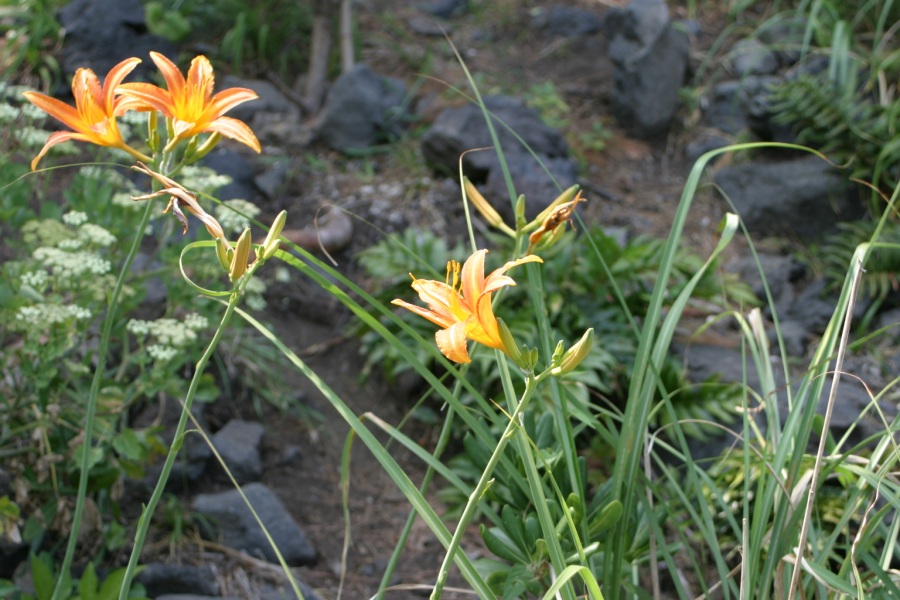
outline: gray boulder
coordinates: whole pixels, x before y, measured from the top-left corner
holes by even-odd
[[[751,232],[763,235],[793,235],[807,240],[816,239],[835,228],[837,221],[862,217],[863,205],[853,194],[847,177],[819,158],[811,157],[774,163],[749,163],[723,167],[715,176],[715,182],[734,204],[740,217]]]
[[[557,37],[576,37],[589,35],[597,33],[603,29],[604,21],[602,17],[593,12],[575,7],[559,5],[539,10],[533,18],[533,25],[545,35]]]
[[[664,0],[634,0],[624,8],[612,8],[607,15],[606,26],[608,41],[608,55],[614,65],[614,87],[611,100],[614,115],[631,134],[643,138],[652,138],[666,133],[679,105],[679,93],[687,71],[689,42],[685,34],[672,26]]]
[[[537,111],[526,106],[521,100],[507,96],[490,96],[485,99],[485,105],[493,116],[494,127],[517,193],[524,194],[529,205],[527,210],[528,214],[535,214],[558,195],[558,189],[553,180],[541,166],[542,162],[564,189],[575,182],[577,167],[569,157],[568,146],[562,134],[542,121]],[[445,109],[422,137],[422,149],[425,159],[435,170],[454,178],[458,172],[458,162],[464,151],[492,146],[492,140],[482,112],[478,106],[470,104],[464,106]],[[463,172],[475,182],[487,182],[482,191],[501,213],[510,218],[511,209],[499,159],[493,149],[464,154],[463,161]]]
[[[59,54],[63,71],[72,75],[79,67],[89,67],[102,79],[111,68],[126,58],[139,56],[144,62],[132,73],[146,79],[148,74],[157,69],[149,59],[149,51],[157,51],[174,60],[178,53],[177,48],[166,39],[149,33],[145,25],[144,10],[140,0],[74,0],[59,10],[59,20],[65,31],[64,49]]]
[[[405,111],[404,100],[407,94],[406,87],[400,80],[379,75],[366,64],[358,64],[334,83],[327,96],[318,130],[319,136],[330,148],[344,152],[363,149],[401,134],[403,129]]]
[[[739,77],[750,75],[772,75],[779,69],[779,62],[775,53],[768,47],[755,38],[747,38],[736,43],[730,52],[729,57],[734,74]]]
[[[167,564],[162,563],[152,563],[144,566],[135,579],[144,586],[147,596],[153,598],[166,594],[198,594],[202,596],[218,596],[220,592],[220,586],[214,569],[209,565],[200,566]]]
[[[277,557],[254,517],[237,490],[233,489],[222,493],[197,495],[192,502],[192,509],[213,519],[217,528],[216,533],[226,545],[272,562],[277,562]],[[293,567],[315,563],[316,553],[303,530],[293,519],[277,496],[262,483],[251,483],[241,488],[266,527],[287,563]]]
[[[212,437],[212,442],[235,479],[240,484],[258,480],[263,472],[260,450],[260,445],[264,432],[264,428],[260,423],[243,421],[238,419],[232,419]]]

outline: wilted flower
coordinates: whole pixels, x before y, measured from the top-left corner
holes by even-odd
[[[458,363],[470,363],[466,342],[469,339],[510,354],[501,338],[497,320],[492,309],[492,293],[503,287],[516,285],[515,280],[503,274],[514,266],[530,262],[543,262],[540,257],[532,255],[508,262],[485,278],[484,273],[484,260],[488,250],[478,250],[462,266],[456,261],[449,261],[447,267],[447,282],[417,279],[411,274],[413,281],[412,286],[429,308],[417,306],[398,299],[393,300],[393,304],[403,307],[433,322],[443,328],[435,334],[439,350],[448,358]]]
[[[545,236],[551,236],[550,240],[556,237],[564,230],[565,223],[572,221],[571,216],[577,206],[577,204],[586,200],[579,191],[573,200],[553,206],[549,213],[542,219],[540,227],[529,236],[529,252],[542,241],[546,242]]]
[[[150,176],[158,181],[164,187],[159,191],[141,196],[133,197],[133,200],[147,200],[166,195],[170,195],[170,200],[164,212],[172,211],[183,227],[183,233],[188,232],[188,221],[181,208],[185,208],[203,222],[211,236],[216,239],[225,239],[224,233],[218,221],[204,210],[197,201],[194,195],[178,183],[171,179],[150,169],[140,161],[134,169]]]

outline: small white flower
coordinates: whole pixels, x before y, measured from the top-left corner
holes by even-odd
[[[78,236],[83,240],[97,245],[106,247],[116,243],[116,237],[105,228],[101,226],[91,223],[85,223],[78,229]]]
[[[211,168],[194,165],[190,165],[183,169],[180,178],[180,183],[187,189],[208,194],[212,194],[218,189],[231,183],[233,179],[226,175],[219,174]]]
[[[275,270],[274,278],[276,282],[283,283],[287,283],[291,281],[291,273],[289,269],[283,266],[278,266]]]
[[[148,321],[135,319],[130,319],[126,325],[126,329],[133,334],[139,336],[143,336],[148,334],[150,330]]]
[[[89,319],[91,315],[90,311],[82,307],[75,305],[64,305],[39,303],[31,306],[20,307],[16,315],[16,319],[34,327],[39,327],[43,329],[66,322],[70,319],[83,320]]]
[[[233,233],[239,233],[251,225],[249,219],[256,217],[260,213],[260,209],[252,203],[242,199],[233,199],[224,202],[216,208],[215,215],[220,224],[225,231]]]
[[[29,103],[22,106],[19,109],[20,114],[29,119],[35,121],[46,117],[44,111],[33,105]]]
[[[60,249],[70,251],[74,251],[80,249],[84,244],[83,240],[75,239],[66,239],[61,241],[56,245]]]
[[[48,281],[48,273],[44,270],[29,271],[21,275],[21,280],[22,284],[27,285],[38,290],[42,289]]]
[[[208,319],[205,317],[197,313],[190,313],[184,317],[184,324],[189,328],[196,331],[205,329],[208,325]]]
[[[62,222],[72,227],[77,227],[88,221],[88,217],[87,214],[83,212],[79,211],[70,211],[62,216]]]
[[[10,124],[14,122],[18,119],[21,114],[19,110],[7,104],[0,104],[0,123],[6,124]]]
[[[146,348],[148,354],[155,360],[161,362],[166,362],[177,356],[177,350],[171,347],[159,344],[152,344]]]

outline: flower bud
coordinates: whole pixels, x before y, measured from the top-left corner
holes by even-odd
[[[520,194],[517,199],[514,208],[516,227],[517,230],[523,230],[526,226],[526,203],[524,194]]]
[[[229,277],[232,283],[236,282],[247,270],[250,249],[252,244],[250,229],[246,228],[241,235],[238,240],[235,247],[234,255],[232,259],[229,271]]]
[[[217,258],[225,271],[230,271],[231,267],[231,264],[234,252],[224,237],[220,238],[215,238]]]
[[[564,375],[575,369],[589,354],[592,348],[593,342],[594,332],[593,328],[589,328],[584,334],[580,340],[564,353],[559,361],[558,365],[553,367],[551,373],[556,376]]]
[[[273,256],[280,246],[280,236],[286,222],[286,218],[287,214],[286,210],[282,210],[276,217],[262,245],[263,250],[262,259],[267,260]]]
[[[514,236],[515,232],[507,226],[500,215],[488,201],[484,197],[471,181],[466,177],[464,177],[464,185],[466,196],[490,226],[497,228],[501,230],[509,235]]]

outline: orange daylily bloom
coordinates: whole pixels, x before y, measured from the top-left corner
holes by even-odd
[[[38,155],[31,163],[32,171],[52,146],[70,140],[83,141],[109,147],[119,148],[127,151],[138,159],[149,161],[151,159],[127,145],[120,132],[116,122],[116,117],[122,115],[129,107],[126,99],[116,96],[116,90],[128,74],[142,61],[138,58],[129,58],[119,63],[110,70],[102,86],[92,69],[80,68],[76,71],[72,84],[72,91],[75,101],[75,107],[38,92],[25,92],[24,96],[33,104],[73,130],[52,133]]]
[[[175,137],[169,144],[190,138],[203,132],[214,132],[246,144],[257,152],[261,152],[260,144],[250,128],[243,121],[222,115],[241,103],[258,98],[256,93],[246,88],[231,88],[213,95],[214,77],[212,66],[205,56],[199,55],[193,59],[186,79],[174,63],[160,53],[150,52],[151,57],[165,79],[167,90],[148,83],[129,83],[121,85],[118,91],[132,100],[129,107],[138,110],[158,110],[173,121]]]
[[[395,298],[392,303],[407,309],[442,327],[436,334],[436,341],[439,349],[447,358],[458,363],[470,363],[466,343],[467,339],[507,352],[501,339],[497,319],[493,312],[491,300],[492,293],[503,287],[517,285],[513,279],[505,275],[506,271],[520,264],[531,262],[543,262],[539,256],[531,255],[508,262],[485,277],[484,272],[484,261],[488,250],[478,250],[460,267],[458,261],[448,261],[446,283],[430,280],[417,279],[411,274],[413,281],[412,286],[429,308],[417,306]]]

